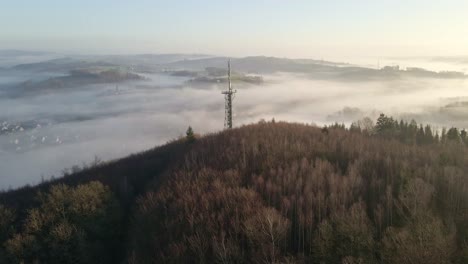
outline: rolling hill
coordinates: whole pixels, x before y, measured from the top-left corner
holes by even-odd
[[[262,122],[199,137],[194,140],[179,139],[157,148],[122,159],[67,173],[63,178],[0,194],[0,241],[4,246],[0,252],[0,262],[11,263],[119,263],[466,263],[468,254],[468,193],[466,132],[453,129],[437,134],[414,123],[398,122],[382,115],[374,128],[357,123],[348,129],[340,125],[321,128],[309,125],[278,122]]]

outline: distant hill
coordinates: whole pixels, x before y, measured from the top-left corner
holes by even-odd
[[[127,81],[144,80],[145,78],[137,74],[126,71],[122,71],[118,69],[114,69],[83,69],[71,70],[68,75],[59,77],[52,77],[42,81],[36,82],[29,80],[19,84],[14,89],[10,89],[8,95],[14,97],[43,94],[52,91],[61,91],[65,89],[80,87],[93,84],[118,83]]]
[[[66,72],[77,69],[81,68],[110,67],[116,67],[117,65],[110,63],[102,61],[87,61],[74,59],[69,57],[55,59],[42,62],[23,64],[16,65],[11,69],[18,70],[28,71],[49,72]]]
[[[467,77],[463,72],[444,71],[437,72],[415,67],[401,70],[398,66],[387,66],[380,69],[374,69],[343,63],[309,59],[294,59],[260,56],[252,57],[232,58],[233,69],[243,74],[253,74],[262,75],[282,72],[302,75],[307,78],[323,80],[346,81],[393,80],[406,77],[419,78],[462,79]],[[78,69],[84,69],[118,67],[134,72],[141,73],[173,74],[174,72],[181,73],[200,73],[204,75],[210,74],[210,69],[226,69],[226,63],[229,58],[199,54],[142,54],[140,55],[123,55],[89,56],[83,55],[66,57],[39,62],[20,64],[7,69],[11,71],[22,71],[40,73],[54,72],[63,73]]]
[[[212,55],[200,54],[138,54],[136,55],[111,55],[99,56],[100,59],[113,63],[118,64],[137,64],[141,63],[160,64],[164,64],[171,63],[179,61],[193,60],[206,58],[213,57]]]
[[[232,58],[232,63],[236,70],[247,72],[268,73],[279,71],[298,72],[302,72],[308,69],[323,68],[329,69],[330,67],[342,65],[344,64],[313,60],[298,60],[282,58],[259,56],[254,57]],[[210,58],[206,58],[190,60],[178,61],[168,64],[167,67],[178,68],[182,68],[196,70],[200,70],[211,67],[216,68],[226,68],[226,63],[229,58],[225,57],[212,57]]]
[[[189,140],[181,139],[151,150],[116,161],[95,165],[83,170],[75,169],[64,177],[53,181],[0,194],[0,238],[5,247],[0,250],[0,261],[6,263],[31,262],[48,263],[55,257],[66,263],[74,259],[87,259],[87,263],[142,263],[444,263],[466,263],[468,232],[468,169],[466,132],[453,129],[437,134],[415,123],[398,122],[382,115],[375,126],[359,122],[347,129],[340,125],[321,128],[307,125],[278,122],[262,122]]]
[[[359,81],[396,79],[404,77],[445,78],[464,78],[468,77],[464,73],[447,71],[441,72],[436,72],[418,68],[401,69],[398,67],[385,67],[381,69],[374,69],[347,64],[319,60],[305,59],[294,59],[260,56],[255,57],[233,58],[232,63],[234,69],[243,73],[266,74],[270,74],[280,72],[285,72],[298,74],[302,74],[307,77],[315,79],[320,79],[344,81]],[[163,69],[168,70],[202,71],[206,69],[215,68],[225,68],[228,57],[211,57],[206,58],[178,61],[162,65]]]
[[[0,57],[8,57],[27,56],[36,56],[50,54],[49,52],[36,51],[32,51],[14,50],[10,49],[8,50],[0,50]]]

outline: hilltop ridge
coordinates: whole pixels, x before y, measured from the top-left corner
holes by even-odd
[[[275,263],[411,263],[462,263],[466,260],[467,218],[466,212],[468,180],[465,176],[468,163],[463,132],[453,131],[436,137],[423,129],[422,138],[418,126],[382,116],[373,128],[360,126],[358,122],[349,130],[340,125],[323,128],[309,125],[278,122],[261,122],[199,137],[192,143],[181,139],[137,155],[93,167],[41,185],[0,194],[1,215],[12,215],[14,230],[2,231],[1,237],[6,249],[0,256],[10,259],[47,262],[48,258],[34,253],[38,248],[61,257],[65,261],[82,255],[74,245],[95,239],[97,245],[82,249],[104,263],[115,263],[117,257],[131,263],[200,263],[205,262],[238,263],[264,262]],[[63,207],[67,213],[66,222],[43,222],[41,230],[31,229],[32,217],[64,199],[59,193],[72,193]],[[60,224],[80,229],[84,236],[74,237],[46,235]],[[95,202],[99,211],[75,210],[75,201],[81,194]],[[81,219],[93,219],[92,226],[84,225]],[[34,196],[39,189],[43,194],[39,202]],[[51,245],[61,240],[60,252]],[[109,258],[117,249],[125,254]],[[116,235],[107,229],[121,226]]]

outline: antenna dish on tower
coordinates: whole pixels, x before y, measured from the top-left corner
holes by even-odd
[[[237,91],[232,89],[231,78],[231,61],[229,58],[228,63],[228,90],[222,92],[225,96],[225,117],[224,128],[228,129],[232,128],[233,124],[232,119],[233,110],[232,112],[232,103],[234,96],[234,95]]]

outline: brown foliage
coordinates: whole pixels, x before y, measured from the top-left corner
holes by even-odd
[[[197,138],[192,144],[180,140],[151,151],[113,163],[101,165],[69,176],[61,180],[75,186],[90,179],[97,179],[108,184],[128,210],[135,195],[140,195],[133,210],[127,249],[129,263],[379,263],[450,263],[467,259],[468,228],[468,151],[459,141],[443,143],[417,136],[418,125],[393,122],[380,134],[367,128],[347,130],[338,124],[325,130],[312,126],[279,122],[263,122]],[[27,211],[28,231],[9,238],[11,249],[18,252],[34,244],[29,235],[44,228],[50,220],[48,215],[33,209]],[[64,221],[50,229],[57,241],[82,234],[73,226],[74,221]],[[66,211],[85,213],[93,209],[86,202],[90,197],[74,196],[79,202]],[[26,189],[14,193],[0,195],[8,206],[20,203],[13,198],[30,192]],[[51,199],[49,210],[57,215],[63,211],[61,203]],[[59,197],[63,190],[51,188],[49,183],[39,188],[51,191],[51,197]]]
[[[157,191],[149,193],[140,200],[133,233],[134,240],[133,249],[144,259],[146,248],[137,249],[144,245],[158,249],[146,263],[156,260],[184,260],[197,258],[200,262],[216,259],[221,263],[246,261],[261,262],[286,261],[288,255],[314,262],[319,260],[349,263],[369,263],[384,257],[379,252],[387,249],[378,247],[383,234],[388,241],[388,227],[407,227],[413,223],[412,216],[421,211],[432,212],[432,217],[440,222],[441,228],[448,228],[447,224],[439,221],[435,214],[449,205],[439,203],[437,199],[454,201],[457,206],[449,206],[462,220],[462,204],[468,201],[465,195],[459,194],[460,186],[452,183],[468,182],[465,176],[440,176],[447,173],[447,166],[439,162],[440,157],[450,152],[447,146],[438,144],[419,146],[415,144],[403,144],[395,140],[372,135],[366,131],[347,131],[342,126],[330,127],[325,134],[318,128],[311,126],[278,122],[263,122],[256,125],[247,126],[199,138],[186,155],[183,164],[172,172],[171,180]],[[268,218],[277,219],[275,238],[267,240]],[[457,254],[457,246],[447,254],[443,258],[451,259]],[[158,234],[144,243],[143,233]],[[443,246],[452,241],[445,236],[440,236]],[[466,160],[453,157],[457,164],[468,164]],[[434,184],[441,181],[445,183],[435,188]],[[458,194],[448,193],[449,188]],[[392,245],[383,242],[384,247]],[[202,243],[201,234],[206,238]],[[457,165],[457,170],[465,170]]]

